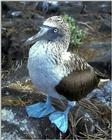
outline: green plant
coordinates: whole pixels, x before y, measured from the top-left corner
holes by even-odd
[[[78,27],[78,25],[76,25],[76,21],[71,17],[65,14],[63,17],[63,18],[65,21],[66,22],[67,22],[70,28],[71,34],[70,43],[76,46],[79,46],[82,42],[83,40],[86,36],[86,31],[83,30]]]

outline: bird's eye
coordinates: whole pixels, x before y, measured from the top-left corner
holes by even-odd
[[[58,29],[56,27],[54,30],[54,33],[58,32]]]

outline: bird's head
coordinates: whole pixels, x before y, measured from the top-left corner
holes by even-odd
[[[66,45],[68,46],[70,42],[70,31],[67,23],[65,23],[65,22],[61,16],[53,16],[45,20],[43,24],[40,28],[40,30],[37,34],[30,38],[25,42],[25,45],[33,44],[37,42],[37,41],[41,41],[41,40],[53,43],[54,42],[60,43],[64,43],[63,45],[67,44]]]

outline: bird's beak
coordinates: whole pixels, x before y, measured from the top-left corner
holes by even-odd
[[[35,35],[31,37],[27,40],[26,41],[24,44],[26,47],[26,45],[30,45],[35,43],[39,40],[46,34],[49,29],[49,27],[46,27],[42,26],[40,31]]]

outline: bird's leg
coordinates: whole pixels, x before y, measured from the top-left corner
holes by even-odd
[[[26,110],[29,117],[40,118],[47,116],[49,114],[54,112],[55,110],[56,109],[52,106],[51,101],[49,96],[47,96],[47,100],[46,103],[42,103],[42,102],[31,105],[26,107]]]
[[[65,111],[64,112],[58,111],[53,112],[55,113],[50,114],[49,118],[52,124],[53,122],[58,128],[61,132],[66,133],[66,132],[68,128],[68,116],[70,109],[76,104],[72,105],[74,104],[72,102],[68,102],[68,105]]]

